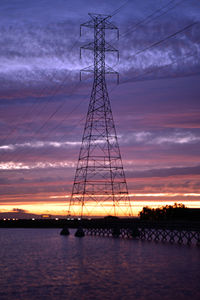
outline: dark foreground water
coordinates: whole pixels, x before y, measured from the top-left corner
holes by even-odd
[[[72,234],[68,237],[59,235],[60,229],[0,229],[0,300],[21,299],[25,300],[38,299],[136,299],[150,299],[154,300],[159,299],[179,300],[184,299],[200,300],[200,249],[194,246],[174,245],[143,241],[126,240],[102,237],[93,237],[75,238]]]

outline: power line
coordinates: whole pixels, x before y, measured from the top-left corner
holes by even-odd
[[[195,22],[193,23],[192,23],[179,30],[172,34],[154,43],[150,45],[145,48],[138,51],[134,54],[127,57],[127,59],[134,57],[147,50],[153,47],[155,47],[163,42],[164,42],[169,39],[185,31],[186,30],[187,30],[195,25],[199,24],[197,23],[199,22]],[[115,64],[114,66],[116,66]]]
[[[153,73],[158,70],[160,69],[164,69],[177,63],[178,62],[183,60],[184,59],[196,56],[200,55],[199,54],[198,52],[194,52],[192,53],[188,53],[185,55],[181,57],[180,57],[177,59],[166,65],[158,67],[152,70],[148,70],[139,75],[134,77],[129,80],[124,81],[120,83],[120,84],[113,87],[109,92],[110,95],[113,91],[115,89],[119,86],[130,81],[134,81],[132,80],[137,79],[141,77],[141,79],[144,75]],[[77,124],[76,124],[74,128],[76,128],[76,126],[80,124],[80,123],[83,119],[83,118],[79,120]],[[199,73],[200,72],[196,73],[199,74]]]
[[[144,51],[163,42],[168,39],[188,29],[194,25],[198,23],[196,22],[194,23],[193,23],[189,25],[188,25],[182,29],[159,41],[155,43],[140,51]],[[171,63],[164,66],[159,67],[156,69],[152,71],[150,71],[148,70],[147,72],[143,73],[142,76],[148,73],[150,73],[154,72],[159,69],[162,69],[168,67],[172,65],[178,61],[188,57],[191,57],[196,55],[199,53],[193,53],[188,55],[188,54],[183,57],[179,58],[179,59],[174,61]],[[135,79],[141,76],[141,75],[139,76],[132,78]],[[140,53],[136,53],[135,55],[139,54]]]
[[[134,56],[135,56],[149,49],[158,45],[175,36],[180,33],[181,33],[199,23],[195,22],[193,23],[188,25],[172,34],[166,37],[159,41],[154,43],[147,47],[141,50],[140,50],[133,55]]]
[[[29,150],[28,146],[26,150],[25,148],[20,151],[20,148],[15,158],[14,162],[16,163],[20,161],[21,155],[22,155],[26,154]],[[72,109],[65,117],[60,123],[61,123],[65,120],[81,105],[82,101],[82,99],[77,105],[77,106]],[[80,121],[81,123],[85,118],[85,116],[80,119],[79,120],[77,123],[73,124],[74,128],[75,128],[80,125]],[[66,132],[65,134],[60,137],[60,138],[56,140],[57,143],[61,142],[66,135]],[[49,131],[50,134],[49,134],[45,136],[45,140],[56,128],[58,124],[53,128],[54,129]],[[45,146],[43,151],[40,151],[40,154],[42,154],[46,153]],[[116,87],[115,85],[110,91],[109,93],[113,93],[112,92]],[[85,96],[83,100],[85,100],[89,97],[87,96],[89,95]],[[40,140],[44,141],[44,138],[40,139]]]
[[[49,98],[47,102],[45,104],[41,109],[39,112],[39,114],[41,113],[50,101],[56,94],[59,89],[60,88],[61,88],[61,87],[65,81],[66,81],[67,77],[65,78],[64,79],[59,87],[59,88],[58,87],[55,91],[55,94],[50,97]],[[19,136],[16,136],[14,140],[14,143],[17,143],[17,141],[19,138]],[[2,159],[4,159],[6,154],[4,154],[6,153],[2,154]],[[15,127],[15,129],[20,128],[19,124],[18,126]],[[24,113],[24,117],[26,116]],[[33,120],[33,115],[32,118]]]
[[[38,95],[37,96],[37,102],[32,103],[31,107],[28,108],[25,112],[19,119],[24,119],[27,115],[28,111],[29,113],[32,107],[37,107],[39,99],[45,95],[44,93],[47,88],[45,88],[47,87],[43,88],[41,93]],[[67,79],[67,77],[65,77],[61,83],[59,87],[56,88],[56,90],[53,90],[54,94],[50,96],[50,98],[44,103],[43,108],[40,108],[39,113],[40,114],[45,108],[50,101],[56,94],[65,82]],[[12,136],[13,133],[16,132],[17,129],[20,128],[20,125],[18,124],[9,132],[3,140],[2,144],[4,144],[10,136]],[[69,54],[77,44],[78,42],[78,40],[76,40],[72,45],[72,46],[69,50]],[[52,82],[53,77],[50,79]],[[38,118],[38,113],[37,116]]]
[[[122,38],[124,37],[131,32],[135,32],[137,28],[141,26],[141,25],[145,23],[145,25],[151,22],[167,13],[171,10],[175,8],[175,7],[179,5],[186,0],[182,0],[177,3],[173,6],[170,7],[162,13],[158,15],[153,18],[150,17],[152,17],[159,12],[160,12],[165,8],[169,6],[169,5],[175,1],[176,0],[171,0],[165,5],[155,11],[142,20],[138,22],[138,23],[133,26],[133,28],[128,30],[121,35],[120,38]]]
[[[72,112],[71,110],[70,113],[66,116],[65,117],[62,121],[53,128],[50,133],[56,129],[57,129],[58,126],[62,123],[82,104],[84,100],[88,99],[88,95],[86,96],[78,103],[76,107],[75,106],[73,110],[72,108]],[[85,116],[81,118],[77,123],[73,124],[74,128],[76,128],[79,124],[80,126],[80,122],[82,122],[85,118]],[[112,92],[117,86],[114,86],[109,92],[110,95]],[[66,135],[65,133],[58,141],[58,142],[62,140]],[[49,136],[48,134],[46,137],[45,135],[45,138]]]
[[[192,23],[194,24],[191,24],[182,29],[171,35],[149,46],[142,50],[138,51],[139,52],[134,55],[136,55],[148,49],[161,43],[167,39],[168,39],[183,31],[192,26],[196,24],[197,23]],[[36,131],[36,133],[40,132],[46,125],[55,115],[63,106],[64,104],[61,103],[56,109],[47,119]],[[77,42],[78,41],[76,41],[73,46],[72,48],[74,47]],[[58,128],[59,124],[58,125],[57,123],[56,128]],[[79,106],[78,104],[77,108]],[[65,119],[61,120],[64,121],[64,120]],[[75,109],[76,111],[76,108]]]
[[[155,72],[156,70],[165,68],[171,66],[169,65],[174,65],[172,64],[177,63],[177,60],[176,60],[171,63],[167,65],[159,67],[152,71],[148,71],[138,76],[132,78],[132,80],[136,79],[146,74]],[[192,56],[197,55],[197,53],[191,53],[193,54],[185,55],[185,56],[180,58],[179,60],[178,58],[178,61],[183,59],[187,57],[191,57]],[[76,107],[68,114],[66,118],[61,121],[61,123],[71,114],[72,114],[81,103],[82,102],[78,103],[77,107]],[[58,141],[58,142],[62,140],[66,134],[64,134]],[[77,124],[77,125],[74,126],[77,127],[83,119],[83,117]],[[52,129],[56,129],[60,124],[58,124]],[[110,92],[116,88],[115,86]],[[46,135],[45,138],[49,136],[50,135]],[[122,83],[128,82],[126,81]],[[16,163],[16,160],[15,161]]]
[[[120,39],[125,37],[126,35],[132,31],[133,32],[135,32],[138,27],[144,23],[145,23],[146,19],[148,21],[145,25],[159,17],[167,13],[171,10],[175,8],[175,7],[179,5],[186,0],[182,0],[177,3],[173,6],[169,8],[169,9],[165,11],[161,14],[152,18],[151,17],[157,13],[161,11],[175,1],[176,0],[172,0],[170,1],[165,5],[155,11],[151,14],[147,16],[147,17],[139,22],[135,25],[134,24],[134,28],[130,30],[130,29],[120,36]],[[114,68],[116,65],[115,63]]]
[[[134,81],[135,79],[139,79],[143,77],[144,75],[153,73],[158,70],[160,69],[164,69],[186,58],[196,56],[198,55],[198,52],[194,52],[196,53],[189,53],[181,57],[176,60],[175,60],[169,64],[162,66],[155,68],[157,69],[152,70],[148,70],[145,72],[141,74],[130,79],[120,83],[120,85],[121,85],[130,81]],[[80,101],[75,108],[70,111],[70,113],[64,118],[66,119],[81,105],[82,101],[81,99],[81,103]],[[78,123],[73,124],[74,128],[74,129],[78,126],[79,126],[81,122],[86,118],[84,117],[77,122]],[[61,142],[66,135],[67,134],[63,134],[57,141],[57,142]],[[114,86],[110,91],[109,93],[111,94],[113,91],[113,90],[117,88],[119,86]],[[14,161],[17,162],[19,161],[19,157],[18,159]],[[41,154],[45,153],[45,148],[44,150]],[[44,137],[46,138],[50,135],[48,135]],[[87,99],[87,96],[84,98]],[[53,129],[56,129],[57,125],[56,127]],[[64,120],[65,119],[61,120],[64,121]]]
[[[36,134],[38,133],[45,127],[49,120],[51,120],[58,111],[63,107],[65,103],[61,103],[51,115],[43,123],[38,129],[35,133]],[[48,101],[44,103],[43,107],[40,109],[39,114],[45,109],[47,105],[50,101],[56,94],[65,82],[67,78],[66,76],[63,81],[61,83],[59,87],[55,90],[55,94],[50,97],[49,97]],[[20,128],[20,126],[18,124],[12,131],[12,132],[7,135],[7,137],[2,141],[5,143],[7,139],[12,133],[16,131],[16,129]],[[73,44],[69,51],[69,54],[77,44],[78,42],[78,40],[76,40]],[[80,82],[77,83],[79,84],[76,84],[71,94],[72,95],[73,93],[80,84]],[[14,141],[14,143],[16,143],[18,139],[18,137],[16,137]],[[23,116],[25,117],[27,114],[28,110],[26,110],[25,114]],[[2,158],[5,158],[3,154]],[[45,91],[45,89],[42,90]],[[32,105],[31,108],[33,105],[32,103]],[[40,96],[42,96],[41,94]],[[38,114],[37,115],[38,117]]]
[[[168,64],[154,68],[153,70],[147,70],[147,71],[142,73],[137,76],[130,78],[132,79],[126,80],[120,83],[121,84],[127,83],[128,82],[136,80],[134,79],[139,79],[139,81],[141,77],[141,80],[144,76],[144,75],[153,73],[157,71],[157,70],[164,69],[173,65],[180,61],[181,61],[186,58],[197,56],[200,54],[197,52],[193,53],[189,53],[175,60]],[[181,76],[177,76],[180,77],[184,77],[188,75],[183,75]],[[200,74],[198,73],[200,72],[196,73],[196,74]]]
[[[123,7],[127,5],[130,0],[128,0],[118,8],[111,13],[111,15],[112,17],[118,13],[119,13],[119,12]]]
[[[159,9],[158,9],[153,13],[148,16],[143,20],[136,24],[136,26],[144,22],[152,16],[158,12],[159,12],[163,9],[168,6],[173,2],[175,1],[173,0],[171,0],[168,4],[163,6]],[[119,12],[129,1],[129,0],[127,1],[112,13],[112,15],[113,15]],[[50,100],[50,99],[44,104],[42,109],[40,109],[39,114],[44,110]],[[17,130],[15,129],[17,128],[14,128],[11,133],[10,132],[4,140],[3,143],[5,143],[5,142],[10,135]],[[71,52],[73,48],[77,45],[78,41],[75,41],[71,48],[69,52]],[[185,0],[183,0],[178,3],[178,4],[184,1]],[[27,115],[27,112],[26,113]]]
[[[43,123],[40,127],[35,130],[34,135],[34,136],[40,132],[47,124],[54,116],[66,103],[67,102],[62,102],[54,111]],[[78,82],[74,87],[74,88],[69,96],[72,96],[74,92],[80,84],[80,82]],[[26,153],[26,151],[24,148],[25,151],[20,151],[18,154],[17,159],[19,155],[19,154],[24,153]],[[2,158],[5,158],[5,156],[2,156]],[[15,141],[16,143],[16,140]]]
[[[189,53],[181,57],[176,60],[175,60],[169,64],[162,66],[159,67],[153,70],[148,70],[145,72],[141,74],[130,79],[132,81],[136,79],[142,78],[144,75],[153,73],[158,70],[160,69],[164,69],[186,58],[191,57],[198,55],[198,52],[194,52],[196,53]],[[81,122],[86,118],[84,117],[82,117],[79,121],[74,124],[73,123],[74,129],[78,126],[79,126]],[[61,142],[66,135],[67,134],[63,134],[58,140],[55,141],[60,142]],[[119,86],[114,86],[110,91],[109,93],[111,94],[113,91],[113,90],[117,88]],[[66,117],[66,119],[70,115],[75,111],[75,107]],[[129,81],[125,81],[121,83],[119,84],[121,85],[128,82]],[[45,153],[46,150],[44,148],[44,151],[40,153],[42,154]],[[78,107],[81,103],[80,101],[77,106]],[[15,159],[15,163],[19,161],[19,158],[17,161]],[[86,95],[85,100],[87,97]],[[47,137],[46,135],[45,139]]]
[[[35,134],[39,133],[46,125],[57,113],[65,104],[65,102],[62,102],[53,112],[43,123],[36,131]],[[80,84],[80,82],[78,82],[75,86],[72,91],[72,95],[73,93],[76,89],[77,89]]]

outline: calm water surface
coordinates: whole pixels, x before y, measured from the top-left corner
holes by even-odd
[[[21,299],[25,300],[40,299],[143,299],[166,299],[173,300],[190,299],[195,300],[200,298],[200,248],[193,246],[183,246],[150,242],[87,236],[81,239],[71,235],[67,237],[59,235],[60,229],[0,229],[0,300]]]

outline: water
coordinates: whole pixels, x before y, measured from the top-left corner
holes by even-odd
[[[67,237],[59,235],[60,229],[0,229],[0,300],[21,299],[25,300],[40,299],[111,299],[146,299],[163,299],[191,299],[193,300],[200,299],[200,249],[194,246],[174,245],[151,242],[87,236],[83,238],[76,238],[72,235]]]

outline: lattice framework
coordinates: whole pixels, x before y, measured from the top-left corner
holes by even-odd
[[[92,50],[94,53],[94,65],[84,69],[80,72],[94,72],[94,78],[88,111],[85,124],[79,156],[69,207],[70,215],[77,215],[81,216],[98,214],[131,216],[132,212],[121,156],[119,147],[109,98],[106,83],[105,74],[114,74],[119,75],[113,69],[105,64],[105,52],[119,52],[115,48],[105,41],[105,31],[109,29],[119,30],[116,26],[110,22],[110,16],[97,14],[88,14],[91,18],[88,22],[81,24],[80,28],[85,27],[94,28],[94,41],[81,47],[80,52],[80,56],[83,49]]]

